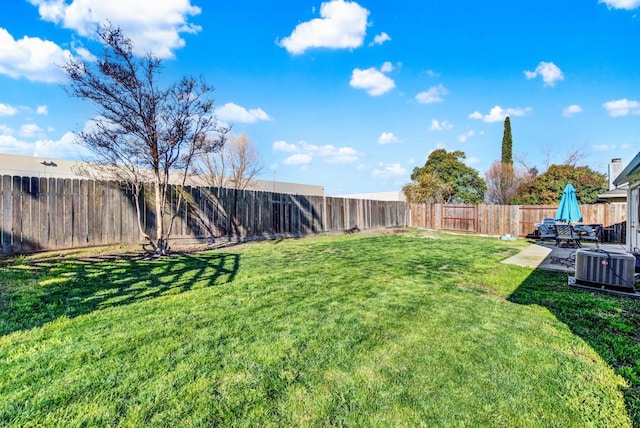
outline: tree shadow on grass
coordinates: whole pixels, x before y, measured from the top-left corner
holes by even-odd
[[[585,340],[613,369],[627,381],[628,387],[623,390],[627,409],[634,427],[640,427],[640,300],[574,289],[568,286],[568,274],[537,269],[529,276],[508,299],[513,302],[526,305],[538,305],[546,308],[554,314],[558,320],[567,325],[573,333]]]
[[[152,299],[167,295],[186,292],[194,288],[208,287],[233,282],[239,268],[240,255],[236,254],[208,252],[210,253],[174,255],[154,260],[144,260],[142,255],[134,253],[104,256],[53,258],[16,261],[0,268],[0,335],[40,326],[60,317],[74,317],[110,307],[125,305]]]

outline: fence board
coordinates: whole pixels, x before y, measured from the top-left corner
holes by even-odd
[[[12,234],[13,212],[11,202],[12,204],[12,180],[11,176],[3,176],[0,184],[2,192],[2,196],[0,202],[2,204],[0,214],[2,217],[0,225],[2,228],[2,233],[0,237],[1,243],[2,244],[1,248],[3,252],[10,252],[12,248]]]
[[[48,200],[49,192],[48,194],[49,182],[47,178],[43,177],[38,179],[39,182],[38,187],[38,206],[37,210],[38,214],[38,220],[36,224],[38,225],[37,237],[37,249],[39,250],[48,247],[48,242],[50,238],[49,233],[49,223]]]
[[[22,252],[22,207],[22,181],[20,177],[14,177],[12,185],[12,193],[13,223],[12,227],[13,241],[13,246],[17,252]]]

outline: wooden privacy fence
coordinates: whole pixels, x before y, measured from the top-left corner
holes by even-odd
[[[1,177],[0,218],[0,248],[2,253],[25,253],[42,250],[63,249],[109,244],[142,242],[142,236],[138,227],[134,195],[116,183],[89,180],[21,177],[5,175]],[[183,192],[184,202],[174,221],[172,239],[177,240],[186,239],[207,242],[218,239],[231,240],[260,237],[293,236],[326,232],[341,232],[353,228],[366,229],[407,226],[409,216],[408,205],[403,202],[376,201],[329,197],[296,195],[206,187],[184,187]],[[147,188],[141,198],[143,229],[154,237],[156,220],[152,191]],[[170,190],[169,204],[174,207],[178,196],[178,187],[172,186]]]
[[[205,187],[185,187],[182,193],[185,200],[175,219],[172,235],[173,240],[187,239],[205,242],[263,237],[296,236],[329,232],[342,232],[353,228],[366,229],[410,226],[430,229],[500,236],[507,233],[522,237],[535,231],[535,224],[544,218],[555,216],[557,206],[532,206],[409,204],[402,202],[297,195]],[[143,240],[137,224],[134,195],[116,183],[73,179],[16,177],[5,175],[0,179],[0,252],[6,254],[122,243],[139,243]],[[605,229],[605,241],[621,242],[625,239],[626,203],[581,205],[584,223],[602,224]],[[143,230],[154,237],[156,220],[152,191],[148,188],[140,198]],[[178,196],[178,187],[171,186],[169,204],[174,207]]]
[[[431,229],[473,233],[498,236],[509,233],[514,236],[525,236],[537,230],[535,224],[541,222],[543,218],[554,218],[558,206],[487,205],[489,204],[472,205],[410,204],[410,211],[411,215],[410,226]],[[626,203],[580,205],[584,224],[601,224],[604,228],[604,237],[606,241],[615,242],[623,242],[625,233],[626,219]]]

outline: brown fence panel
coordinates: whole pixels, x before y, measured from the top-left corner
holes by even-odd
[[[477,205],[442,205],[441,230],[460,232],[477,232]]]
[[[507,206],[482,204],[473,206],[463,205],[419,204],[410,204],[410,225],[414,227],[461,232],[473,232],[481,234],[500,236],[507,233],[522,237],[535,232],[537,223],[541,222],[544,218],[554,218],[558,206]],[[623,242],[625,233],[626,221],[626,203],[580,205],[583,218],[583,222],[587,224],[601,224],[604,229],[604,240],[608,242]]]
[[[345,230],[345,199],[330,197],[326,197],[327,212],[327,216],[325,226],[325,232],[336,232]]]
[[[361,229],[402,226],[408,225],[409,209],[407,203],[363,200],[316,196],[294,195],[220,188],[171,186],[168,192],[167,212],[175,215],[171,238],[185,238],[210,241],[217,238],[238,239],[249,237],[284,235],[300,235],[323,232],[341,232],[354,227]],[[5,254],[43,250],[74,248],[96,245],[142,242],[142,235],[139,230],[134,193],[117,183],[88,180],[1,176],[0,181],[0,251]],[[146,185],[138,197],[141,214],[141,227],[151,238],[155,239],[156,212],[152,185]],[[178,210],[177,202],[181,192],[184,201]]]
[[[12,231],[13,219],[12,200],[13,202],[12,193],[12,180],[10,176],[3,176],[0,181],[1,191],[2,192],[0,200],[1,207],[0,208],[0,217],[1,215],[0,227],[2,227],[2,231],[0,238],[1,248],[3,252],[10,252],[13,246],[12,241],[13,236]]]
[[[517,236],[525,236],[536,231],[537,229],[536,224],[541,223],[544,218],[554,218],[557,210],[557,206],[518,206],[519,208],[518,217],[519,215],[519,222],[518,220],[519,227]]]

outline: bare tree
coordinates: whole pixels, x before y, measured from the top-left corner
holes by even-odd
[[[259,152],[252,141],[243,133],[238,136],[232,137],[225,145],[222,150],[214,153],[208,153],[203,156],[203,162],[206,168],[205,175],[208,184],[214,187],[228,187],[239,190],[243,190],[249,187],[254,179],[259,174],[263,167]]]
[[[583,161],[584,161],[587,156],[588,158],[588,154],[584,147],[579,147],[578,149],[574,148],[568,153],[566,158],[564,164],[569,166],[576,167]]]
[[[72,59],[62,66],[71,82],[67,90],[69,95],[93,102],[97,112],[92,124],[78,134],[79,141],[89,148],[96,156],[90,168],[101,178],[122,181],[133,191],[138,215],[138,227],[154,253],[165,255],[169,252],[169,240],[174,219],[182,204],[182,195],[180,191],[173,211],[168,205],[169,176],[179,172],[182,188],[198,157],[222,149],[228,129],[218,126],[209,93],[214,89],[201,80],[186,76],[166,89],[160,87],[157,80],[162,61],[150,54],[140,58],[134,56],[130,39],[109,24],[97,30],[104,47],[103,56],[94,63]],[[152,183],[155,202],[156,225],[155,237],[148,235],[142,225],[140,198],[145,183]]]
[[[512,164],[495,161],[485,175],[488,187],[486,198],[487,202],[505,205],[510,204],[513,198],[517,196],[519,188],[524,184],[530,181],[531,174],[514,168]]]

